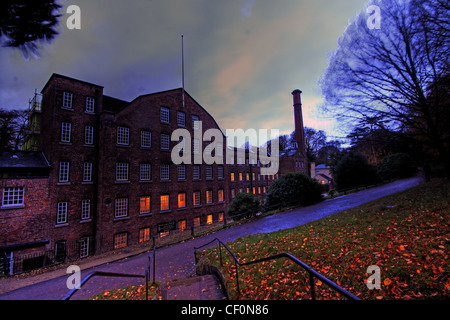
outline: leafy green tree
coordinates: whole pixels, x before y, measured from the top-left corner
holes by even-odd
[[[233,200],[230,205],[228,209],[228,215],[235,218],[235,219],[239,220],[245,217],[250,217],[254,215],[261,210],[261,204],[257,197],[253,194],[249,193],[238,193]]]
[[[289,173],[274,181],[270,186],[267,192],[266,205],[266,209],[276,206],[297,205],[304,205],[304,206],[318,202],[322,200],[322,187],[317,180],[311,178],[303,173],[298,172],[296,173]]]

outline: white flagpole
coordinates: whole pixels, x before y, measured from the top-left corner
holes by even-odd
[[[184,109],[185,105],[185,91],[184,86],[185,88],[184,77],[184,35],[181,36],[182,40],[182,106]]]

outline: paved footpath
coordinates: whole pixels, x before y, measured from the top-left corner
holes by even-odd
[[[221,230],[212,234],[181,243],[158,249],[156,253],[156,281],[161,282],[175,281],[192,277],[195,273],[195,266],[193,248],[203,245],[215,238],[219,238],[224,242],[233,241],[241,237],[253,234],[274,232],[279,230],[291,228],[352,208],[388,195],[396,193],[418,185],[423,182],[422,176],[408,179],[400,180],[385,185],[324,201],[315,205],[261,218],[251,222]],[[0,280],[0,300],[6,300],[13,299],[17,300],[28,299],[48,300],[59,299],[66,294],[68,290],[66,286],[67,276],[64,269],[53,272],[29,277],[25,279],[17,279],[13,278]],[[93,271],[120,272],[135,274],[144,274],[144,269],[148,259],[148,253],[139,254],[135,253],[129,253],[133,256],[112,262],[110,257],[106,257],[88,265],[81,264],[82,277]],[[94,278],[74,295],[72,299],[84,299],[94,294],[114,288],[123,287],[131,285],[142,284],[142,279],[116,278]],[[189,298],[194,299],[198,296],[186,294],[182,298],[189,300]],[[115,256],[113,260],[118,260]],[[176,295],[181,296],[181,292]]]

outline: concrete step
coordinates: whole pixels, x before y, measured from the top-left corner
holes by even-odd
[[[202,276],[197,276],[181,279],[176,279],[161,285],[161,296],[163,300],[227,300],[227,297],[224,293],[224,289],[217,279],[214,275],[204,275]]]

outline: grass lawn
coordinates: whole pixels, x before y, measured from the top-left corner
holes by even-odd
[[[450,295],[450,273],[448,250],[450,242],[449,216],[450,210],[450,181],[439,179],[395,195],[389,196],[299,227],[267,234],[259,234],[240,238],[227,244],[242,263],[283,252],[290,253],[345,289],[363,299],[448,299]],[[239,268],[240,299],[309,299],[309,278],[307,272],[287,259],[278,260]],[[233,297],[238,297],[235,284],[234,262],[226,251],[222,251],[225,263],[221,268]],[[371,274],[366,273],[370,265],[377,265],[381,271],[381,289],[368,290],[366,282]],[[338,299],[343,298],[316,279],[316,293],[318,299]],[[218,247],[204,251],[202,263],[219,265]]]

